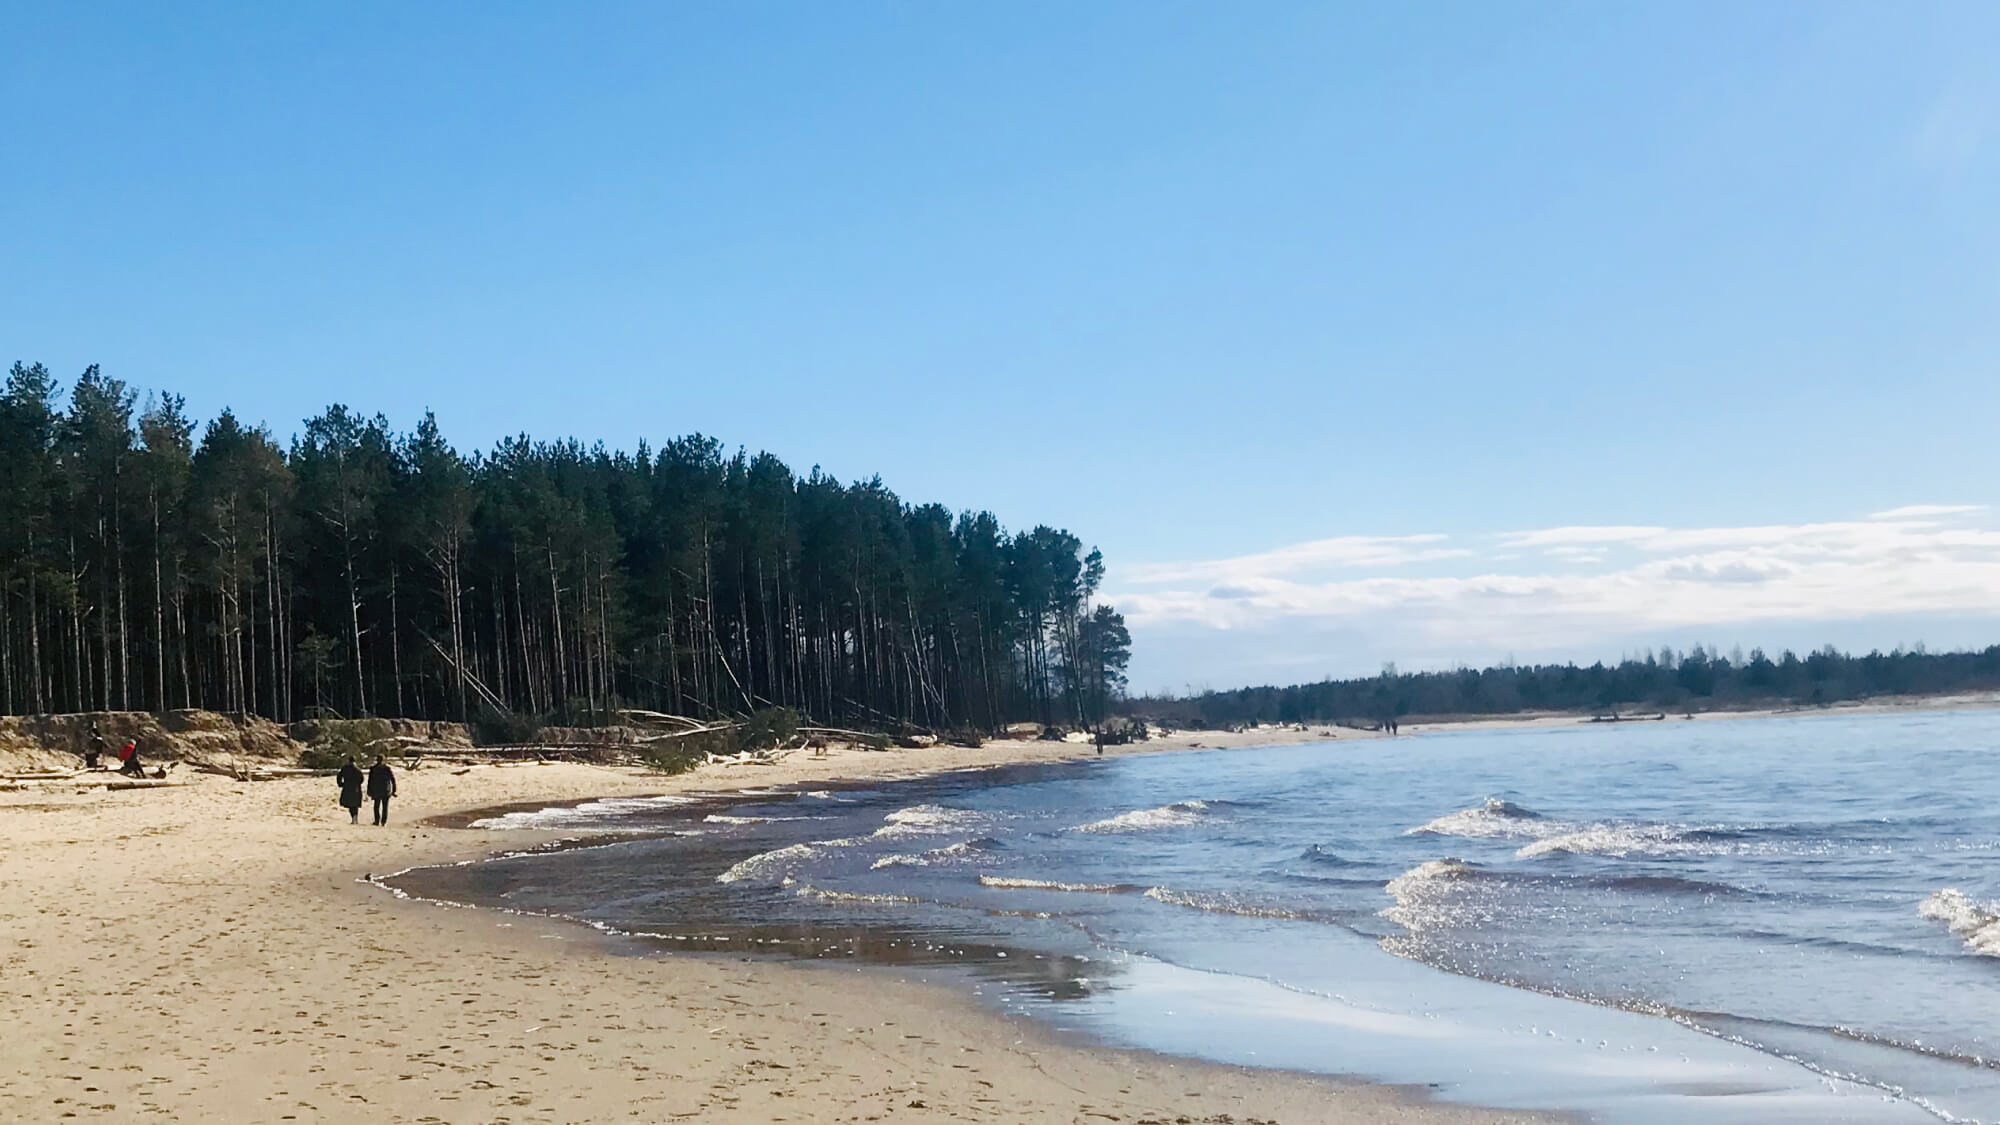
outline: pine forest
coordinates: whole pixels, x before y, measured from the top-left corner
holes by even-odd
[[[1119,613],[1095,601],[1104,562],[1069,532],[1042,526],[1010,534],[992,514],[905,503],[878,480],[846,483],[693,435],[624,453],[571,440],[504,439],[487,452],[460,454],[428,413],[411,432],[335,404],[284,440],[225,411],[199,426],[176,395],[140,393],[92,367],[66,389],[41,365],[13,364],[0,399],[0,714],[201,708],[276,718],[386,716],[479,721],[518,716],[588,726],[625,707],[711,717],[785,706],[820,722],[980,730],[1018,719],[1083,726],[1100,720],[1121,693],[1130,640]]]

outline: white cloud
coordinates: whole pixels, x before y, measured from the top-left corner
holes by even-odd
[[[1471,659],[1493,652],[1576,650],[1617,638],[1678,633],[1692,628],[1939,615],[2000,615],[2000,530],[1978,518],[1984,507],[1916,504],[1849,522],[1698,528],[1637,526],[1557,527],[1454,542],[1443,535],[1325,540],[1257,555],[1207,562],[1157,564],[1115,574],[1111,596],[1139,634],[1168,630],[1183,638],[1243,632],[1338,637],[1341,650],[1320,653],[1328,667],[1427,655]],[[1217,683],[1232,680],[1225,669],[1204,669]],[[1307,573],[1338,565],[1341,573]]]
[[[1130,567],[1121,575],[1126,582],[1152,584],[1197,581],[1243,581],[1263,577],[1340,568],[1372,567],[1378,568],[1465,557],[1473,552],[1440,546],[1448,538],[1438,533],[1395,537],[1352,536],[1316,540],[1262,553],[1199,562],[1143,564]]]
[[[1968,514],[1983,511],[1984,505],[1911,505],[1869,514],[1870,520],[1896,520],[1915,519]]]
[[[1589,545],[1641,542],[1667,532],[1666,528],[1647,526],[1569,526],[1503,535],[1499,544],[1504,548],[1545,547],[1550,548]]]

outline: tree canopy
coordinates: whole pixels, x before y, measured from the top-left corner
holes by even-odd
[[[314,713],[460,719],[488,712],[590,722],[626,706],[705,716],[787,706],[826,722],[992,728],[1015,718],[1077,725],[1098,721],[1120,694],[1131,642],[1119,614],[1094,600],[1103,560],[1069,532],[1043,526],[1010,535],[992,514],[905,503],[878,479],[846,483],[695,434],[630,452],[521,435],[469,455],[452,448],[428,413],[410,434],[339,404],[306,421],[288,444],[225,410],[198,430],[177,395],[146,397],[91,367],[66,392],[41,364],[15,363],[0,394],[0,713],[202,707],[289,720]]]
[[[1939,694],[2000,688],[2000,644],[1978,652],[1929,653],[1922,648],[1850,656],[1830,646],[1801,656],[1787,650],[1774,659],[1760,650],[1727,654],[1698,645],[1679,654],[1667,647],[1612,664],[1515,666],[1400,673],[1392,665],[1373,677],[1204,692],[1184,699],[1145,698],[1128,701],[1137,712],[1215,727],[1255,722],[1353,721],[1374,723],[1406,716],[1500,715],[1534,711],[1592,712],[1705,710],[1771,704],[1817,705],[1888,695]]]

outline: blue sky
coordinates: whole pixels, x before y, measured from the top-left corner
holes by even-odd
[[[1505,656],[1597,656],[1656,643],[1971,643],[2000,636],[1977,580],[1938,580],[1947,597],[1858,600],[1822,574],[1777,600],[1696,597],[1670,620],[1571,611],[1588,596],[1554,582],[1548,629],[1513,628],[1475,603],[1421,613],[1398,602],[1370,617],[1328,591],[1356,581],[1601,578],[1638,584],[1634,604],[1663,603],[1682,538],[1656,536],[1566,557],[1507,545],[1558,528],[1818,528],[1902,509],[1993,504],[2000,378],[2000,6],[1791,4],[1454,4],[14,5],[1,12],[0,360],[43,360],[67,377],[93,361],[137,386],[179,390],[203,416],[226,404],[283,432],[334,399],[412,422],[428,406],[466,447],[521,430],[624,444],[696,430],[848,477],[878,472],[907,499],[992,508],[1008,525],[1064,524],[1104,549],[1135,624],[1139,686],[1235,682]],[[1451,556],[1366,555],[1270,572],[1270,553],[1333,540],[1444,536]],[[1890,545],[1986,566],[1979,535]],[[1956,534],[1987,527],[1984,509],[1889,519]],[[1322,588],[1251,599],[1223,575]]]

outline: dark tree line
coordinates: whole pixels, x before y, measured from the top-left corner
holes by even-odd
[[[708,717],[783,705],[825,722],[991,728],[1011,719],[1094,723],[1122,693],[1130,642],[1120,615],[1094,600],[1104,563],[1068,532],[1044,527],[1009,535],[992,515],[905,504],[877,480],[844,484],[815,470],[802,478],[771,454],[747,455],[696,435],[628,453],[522,436],[469,456],[454,450],[428,414],[411,434],[338,405],[309,420],[287,446],[226,411],[199,428],[173,394],[146,398],[92,366],[65,392],[42,366],[15,363],[0,394],[0,713],[201,707],[288,720],[315,713],[445,718],[531,716],[588,723],[626,706]]]
[[[2000,644],[1977,652],[1930,653],[1921,649],[1849,656],[1829,647],[1800,656],[1787,650],[1774,660],[1760,650],[1726,655],[1698,646],[1678,655],[1668,648],[1615,664],[1514,666],[1400,674],[1391,666],[1375,677],[1208,692],[1182,699],[1134,699],[1129,704],[1135,712],[1217,727],[1253,722],[1351,721],[1373,723],[1405,716],[1501,715],[1529,711],[1592,712],[1705,710],[1768,704],[1818,705],[1879,696],[1929,694],[2000,689]]]

